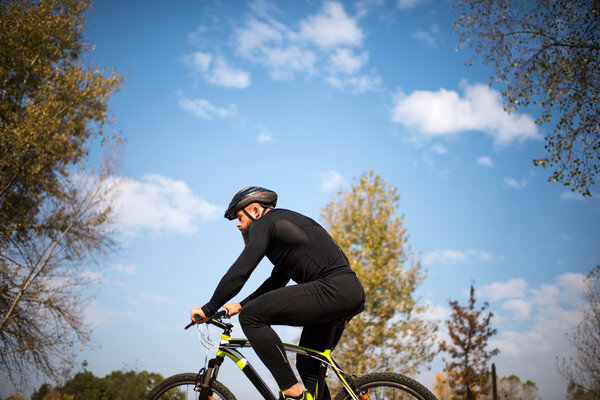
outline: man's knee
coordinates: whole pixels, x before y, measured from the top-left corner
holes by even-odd
[[[248,326],[259,324],[261,323],[260,312],[256,306],[255,302],[251,301],[243,307],[238,316],[240,324],[243,330]]]

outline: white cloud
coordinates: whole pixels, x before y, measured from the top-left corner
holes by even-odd
[[[296,45],[290,45],[285,47],[275,47],[262,49],[263,57],[262,63],[268,67],[272,78],[278,80],[283,80],[292,79],[297,72],[310,74],[314,73],[316,60],[317,58],[315,54],[312,50],[303,48]]]
[[[586,202],[597,200],[600,198],[600,192],[591,192],[591,197],[584,197],[581,193],[570,191],[572,190],[564,190],[560,195],[561,200],[563,201],[567,201]]]
[[[237,109],[235,105],[230,105],[226,108],[214,106],[210,101],[203,99],[189,99],[183,96],[181,92],[178,92],[178,105],[183,109],[202,119],[210,120],[215,117],[220,118],[225,118],[235,116],[237,113]]]
[[[222,214],[222,208],[209,203],[194,193],[185,182],[158,175],[144,175],[141,181],[125,178],[119,178],[119,194],[115,201],[119,225],[127,232],[135,232],[139,230],[147,230],[163,232],[194,233],[198,228],[198,220],[207,221],[214,220]]]
[[[510,177],[504,177],[503,180],[505,185],[512,188],[519,190],[527,186],[528,182],[525,178],[518,180],[514,178]]]
[[[131,316],[131,312],[125,312],[121,310],[116,310],[101,304],[97,300],[92,300],[86,308],[84,314],[85,322],[95,328],[111,325],[127,317]]]
[[[271,77],[278,80],[292,79],[296,73],[306,73],[310,74],[314,73],[317,56],[313,50],[308,48],[297,39],[297,34],[281,23],[262,12],[262,16],[267,21],[260,21],[255,17],[250,17],[244,26],[234,32],[234,41],[236,45],[236,50],[239,55],[254,62],[262,65],[268,69]]]
[[[556,282],[559,287],[567,294],[567,297],[572,297],[581,293],[585,291],[585,282],[586,278],[583,274],[577,273],[565,273],[556,277]]]
[[[470,249],[465,250],[449,249],[439,249],[425,254],[422,260],[423,264],[429,266],[441,264],[465,264],[480,261],[489,261],[493,259],[493,257],[490,253],[483,251],[478,251]]]
[[[144,294],[143,297],[149,302],[155,305],[166,305],[173,304],[174,302],[170,297],[163,295],[155,293],[151,293],[153,294]]]
[[[437,92],[427,91],[416,91],[409,95],[399,92],[395,99],[391,115],[391,120],[412,129],[423,138],[443,137],[455,135],[467,131],[482,131],[492,137],[496,145],[508,145],[515,142],[541,138],[534,121],[530,116],[505,112],[498,92],[483,84],[468,84],[463,81],[464,93],[463,98],[457,92],[441,89]]]
[[[496,282],[489,285],[485,286],[481,289],[481,293],[486,297],[491,299],[493,301],[509,298],[523,298],[527,291],[527,282],[523,279],[519,278],[517,279],[512,279],[505,283],[500,282]]]
[[[364,37],[363,33],[358,27],[355,19],[348,17],[342,4],[337,2],[326,2],[321,10],[319,14],[309,17],[300,24],[301,28],[298,34],[301,39],[310,41],[321,47],[333,47],[341,45],[360,46]]]
[[[237,30],[235,33],[238,53],[247,58],[254,58],[264,46],[280,45],[289,33],[285,26],[272,20],[265,22],[260,21],[252,16],[247,22],[245,27]]]
[[[321,177],[322,181],[320,185],[320,190],[324,192],[329,192],[334,190],[338,187],[344,184],[344,177],[338,172],[334,170],[329,170],[323,173],[319,173],[320,177]]]
[[[89,282],[98,284],[103,282],[104,278],[103,274],[101,272],[88,270],[82,270],[77,272],[78,275],[86,281],[90,281]]]
[[[353,74],[357,72],[365,65],[368,60],[368,54],[366,51],[356,55],[353,50],[346,48],[338,48],[332,53],[330,57],[333,71],[346,74]]]
[[[431,148],[432,151],[438,154],[446,154],[448,153],[448,149],[443,145],[439,143],[435,143]]]
[[[510,313],[513,317],[517,319],[522,320],[529,318],[531,314],[532,308],[531,303],[525,300],[519,299],[511,299],[503,303],[502,308]]]
[[[360,51],[365,35],[358,25],[356,17],[352,17],[347,14],[341,2],[326,2],[316,14],[307,16],[296,23],[283,24],[272,16],[276,13],[271,6],[261,3],[252,3],[254,14],[247,19],[245,24],[235,30],[232,40],[236,47],[236,54],[265,67],[269,72],[271,78],[277,80],[289,80],[300,74],[311,76],[320,76],[329,84],[336,88],[357,94],[379,89],[382,80],[374,70],[367,74],[362,71],[369,59],[368,52]]]
[[[579,193],[568,190],[564,190],[566,191],[561,192],[560,196],[562,201],[584,201],[585,199],[586,198]]]
[[[220,55],[215,57],[208,53],[196,52],[185,56],[182,59],[185,64],[203,76],[204,80],[214,85],[229,88],[247,88],[250,84],[250,73],[231,67],[225,59]]]
[[[492,168],[493,167],[495,166],[492,160],[489,156],[481,156],[477,158],[477,164],[480,165]]]
[[[341,90],[347,90],[355,94],[360,94],[365,92],[378,90],[381,86],[381,78],[376,74],[374,75],[365,75],[345,77],[333,76],[326,78],[326,81],[332,86]]]
[[[129,275],[135,275],[137,271],[137,266],[134,264],[125,265],[121,264],[115,264],[109,269],[111,270],[122,274]]]
[[[270,143],[274,141],[272,133],[268,128],[262,127],[261,127],[259,132],[257,136],[257,141],[260,143]]]
[[[217,57],[214,62],[211,70],[207,77],[207,81],[216,85],[231,88],[247,88],[250,84],[250,74],[247,72],[232,68],[222,57]]]
[[[430,0],[397,0],[397,2],[398,8],[403,9],[407,9],[414,8],[421,4],[423,4],[429,1]]]
[[[411,36],[421,43],[424,46],[436,48],[437,46],[437,37],[439,33],[439,27],[436,25],[432,25],[429,31],[419,30],[412,33]]]
[[[434,37],[432,33],[431,33],[427,31],[419,30],[418,30],[411,34],[412,37],[416,39],[422,44],[429,47],[437,47],[435,35]]]

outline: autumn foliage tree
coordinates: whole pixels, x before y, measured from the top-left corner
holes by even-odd
[[[87,162],[90,142],[99,138],[108,122],[108,99],[120,86],[122,79],[113,72],[98,67],[82,57],[91,47],[83,40],[83,30],[90,2],[86,0],[7,0],[0,3],[0,367],[14,383],[19,384],[36,370],[55,377],[59,363],[68,359],[74,344],[86,340],[89,332],[83,320],[80,290],[89,280],[82,267],[94,257],[106,253],[111,247],[111,191],[115,181],[112,177],[118,164],[118,135],[103,135],[106,152],[103,161]]]
[[[467,306],[462,306],[456,301],[448,301],[452,311],[450,318],[446,323],[450,340],[441,342],[439,348],[450,356],[449,360],[444,359],[445,365],[444,371],[447,376],[453,378],[447,380],[450,390],[457,399],[473,400],[488,393],[490,385],[488,361],[500,351],[496,349],[488,349],[488,339],[496,333],[496,329],[491,328],[491,319],[494,314],[489,311],[486,315],[487,302],[481,308],[476,308],[475,288],[471,285],[469,300]]]
[[[379,370],[394,370],[405,373],[414,373],[426,363],[430,362],[435,354],[433,342],[436,329],[436,324],[424,318],[425,307],[415,297],[415,290],[425,277],[418,259],[411,253],[407,231],[403,224],[403,218],[398,214],[399,198],[394,187],[388,185],[372,172],[361,176],[348,190],[339,192],[336,198],[323,209],[321,215],[328,230],[347,255],[351,266],[358,276],[366,292],[366,310],[355,317],[346,329],[336,352],[336,358],[350,371],[357,374]]]
[[[546,136],[546,156],[533,161],[535,165],[553,168],[549,181],[560,182],[585,195],[590,195],[590,190],[600,170],[600,29],[600,3],[596,0],[517,1],[513,0],[457,0],[456,10],[459,17],[454,26],[461,44],[471,46],[486,64],[490,64],[496,70],[492,78],[505,86],[503,94],[507,111],[535,104],[534,113],[539,111],[538,124],[549,124],[553,132]]]

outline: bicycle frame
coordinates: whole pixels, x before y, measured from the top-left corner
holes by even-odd
[[[237,349],[252,346],[246,338],[232,339],[230,336],[230,328],[220,326],[224,331],[215,357],[208,362],[208,368],[201,370],[198,377],[197,386],[200,390],[200,399],[207,399],[210,391],[210,385],[217,377],[221,365],[226,357],[232,360],[240,369],[260,393],[267,400],[277,400],[278,398],[272,392],[264,381],[245,357]],[[352,382],[352,379],[345,373],[341,369],[331,356],[332,349],[320,351],[291,344],[284,343],[284,347],[285,351],[309,356],[321,361],[321,366],[317,383],[317,388],[314,399],[319,400],[322,394],[324,384],[326,369],[331,367],[347,392],[349,393],[354,400],[362,400],[360,395],[356,395],[358,390]]]

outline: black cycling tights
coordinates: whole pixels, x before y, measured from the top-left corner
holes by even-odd
[[[258,297],[244,306],[239,316],[240,324],[258,356],[271,372],[282,391],[296,384],[297,380],[288,361],[281,340],[270,325],[304,326],[299,345],[321,351],[325,349],[332,322],[354,311],[363,303],[365,298],[363,289],[354,272],[323,278],[306,283],[288,286],[274,290]],[[307,356],[297,355],[297,368],[306,388],[314,394],[318,377],[320,362]],[[325,398],[329,398],[329,390],[325,387]]]

